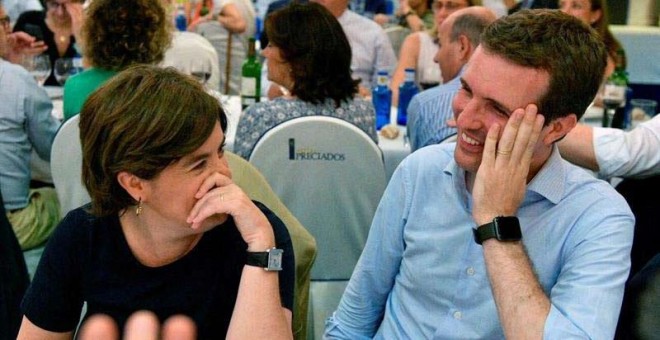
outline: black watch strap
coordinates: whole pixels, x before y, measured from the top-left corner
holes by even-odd
[[[521,230],[518,218],[515,216],[499,216],[494,218],[492,222],[484,224],[473,230],[475,242],[481,245],[486,240],[493,238],[495,238],[500,241],[516,241],[521,240],[522,236]]]
[[[246,265],[258,267],[263,268],[268,271],[278,271],[282,270],[282,259],[283,249],[271,248],[266,251],[262,252],[247,252]]]

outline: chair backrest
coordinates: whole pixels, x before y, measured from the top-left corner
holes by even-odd
[[[81,175],[82,169],[82,153],[79,132],[79,115],[75,115],[64,123],[60,128],[54,139],[51,150],[51,173],[60,204],[60,208],[61,216],[65,216],[68,212],[85,204],[90,202],[90,198],[88,193],[82,183]]]
[[[312,280],[348,280],[365,244],[371,222],[386,185],[386,177],[381,151],[366,133],[355,126],[338,118],[323,116],[306,116],[286,121],[267,132],[257,143],[249,159],[261,172],[284,203],[316,239],[318,251],[317,259],[312,270]]]
[[[227,151],[225,155],[232,173],[232,179],[250,198],[264,204],[276,214],[285,224],[292,240],[295,258],[295,275],[296,279],[294,297],[293,324],[292,324],[294,339],[306,339],[307,316],[309,303],[310,277],[311,270],[316,254],[316,244],[314,239],[311,235],[282,202],[259,171],[251,164],[239,156]]]
[[[215,49],[219,59],[219,68],[221,71],[219,89],[223,94],[236,95],[240,94],[241,66],[247,55],[247,41],[244,35],[240,34],[233,34],[216,21],[208,21],[198,25],[195,31],[207,39]]]
[[[398,57],[400,50],[401,46],[406,37],[411,33],[410,29],[398,25],[394,26],[388,27],[384,29],[392,45],[394,52]]]

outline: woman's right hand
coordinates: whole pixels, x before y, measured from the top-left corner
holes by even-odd
[[[191,228],[205,230],[213,227],[226,219],[227,215],[231,215],[242,237],[247,244],[249,251],[261,251],[274,247],[275,243],[273,230],[267,218],[245,193],[227,176],[216,172],[211,175],[203,182],[195,196],[198,201],[193,207],[188,218],[188,223],[191,223]]]
[[[79,45],[81,42],[81,32],[84,19],[84,11],[82,3],[74,2],[70,2],[65,4],[65,8],[69,15],[71,19],[71,27],[72,33]]]

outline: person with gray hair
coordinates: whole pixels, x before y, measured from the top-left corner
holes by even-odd
[[[495,13],[484,7],[474,6],[459,10],[450,15],[440,26],[438,30],[439,48],[434,58],[440,67],[444,83],[435,87],[422,92],[412,98],[408,110],[408,118],[407,131],[410,141],[412,151],[431,144],[436,144],[456,132],[455,128],[450,126],[446,123],[453,115],[451,103],[454,96],[460,88],[460,77],[463,73],[464,67],[480,42],[480,35],[489,24],[496,20]]]
[[[598,180],[561,158],[555,143],[571,131],[595,95],[606,64],[606,48],[597,33],[579,20],[555,10],[524,10],[499,19],[488,26],[460,78],[461,86],[452,103],[458,134],[457,143],[432,145],[414,152],[402,162],[392,176],[372,222],[367,242],[336,311],[326,323],[327,339],[422,339],[437,338],[520,339],[613,338],[630,264],[634,217],[622,197],[606,182]]]

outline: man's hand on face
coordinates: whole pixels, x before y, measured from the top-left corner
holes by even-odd
[[[501,134],[502,128],[497,123],[491,127],[486,138],[481,164],[477,172],[473,188],[473,217],[477,225],[488,223],[498,216],[514,216],[524,197],[529,170],[536,143],[543,127],[544,117],[537,113],[537,105],[530,104],[524,109],[520,108],[513,112]]]

